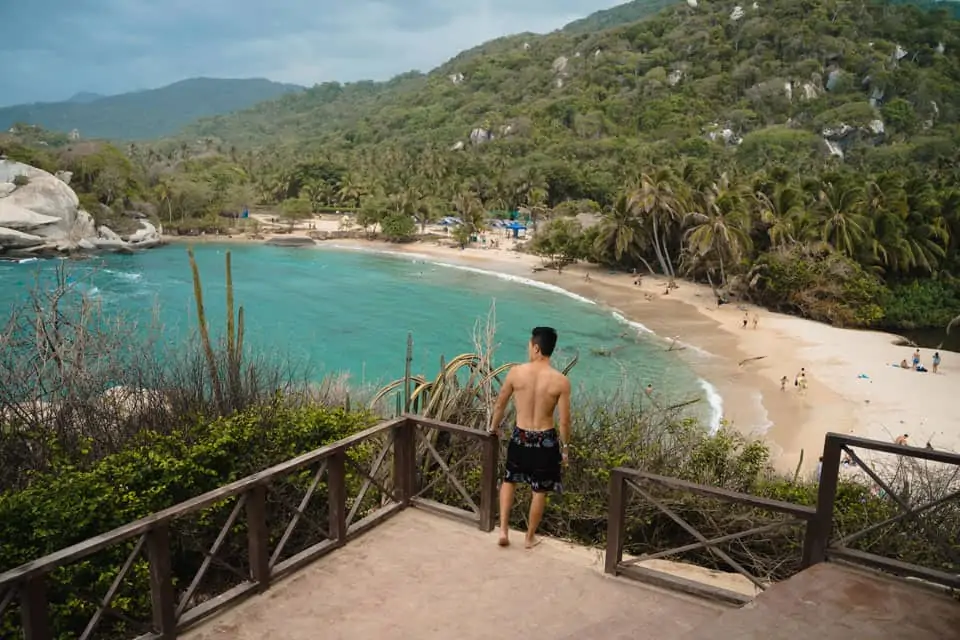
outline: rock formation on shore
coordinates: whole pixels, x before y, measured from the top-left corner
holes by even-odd
[[[26,164],[0,158],[0,255],[41,256],[103,251],[127,251],[154,246],[161,243],[161,234],[154,225],[144,220],[140,220],[140,229],[125,239],[104,226],[96,227],[93,217],[81,208],[77,195],[69,185],[70,175],[65,173],[54,175]]]

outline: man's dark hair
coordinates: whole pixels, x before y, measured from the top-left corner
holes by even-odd
[[[556,330],[550,327],[535,327],[532,332],[531,342],[539,347],[540,353],[546,357],[550,357],[555,349],[558,338]]]

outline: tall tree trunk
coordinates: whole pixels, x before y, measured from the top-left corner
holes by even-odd
[[[667,267],[661,250],[660,241],[658,230],[659,225],[656,216],[653,219],[654,248],[656,256],[660,264],[663,274],[668,277],[672,277]]]

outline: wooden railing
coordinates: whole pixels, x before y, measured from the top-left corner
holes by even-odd
[[[266,590],[272,582],[351,540],[409,505],[460,518],[490,532],[494,525],[499,442],[486,432],[412,416],[402,416],[103,534],[0,574],[0,623],[11,607],[19,607],[21,632],[27,640],[47,640],[56,636],[174,638],[185,628],[244,597]],[[110,549],[118,557],[126,557],[106,591],[95,598],[83,598],[75,580],[57,580],[57,574]],[[52,595],[89,602],[90,618],[64,630],[62,620],[51,616]],[[124,587],[139,586],[150,595],[141,621],[130,615],[132,607],[112,606]],[[188,530],[205,532],[202,545],[174,544],[173,530],[186,522]],[[472,478],[458,478],[457,471],[469,466]],[[189,526],[188,516],[199,516],[200,523]],[[239,558],[243,567],[231,566]]]
[[[816,516],[814,508],[764,498],[625,468],[617,468],[611,471],[607,542],[605,560],[605,572],[613,575],[620,574],[642,581],[736,604],[742,604],[752,599],[744,594],[723,588],[711,586],[646,567],[636,566],[642,562],[664,558],[699,549],[705,549],[752,583],[759,591],[768,587],[765,581],[751,573],[719,547],[722,544],[769,532],[787,526],[805,525]],[[717,499],[723,502],[745,505],[766,511],[784,514],[792,517],[740,532],[708,539],[682,517],[656,497],[650,486],[655,485]],[[627,507],[633,493],[640,496],[691,536],[696,542],[656,553],[625,560],[624,553]],[[807,539],[805,545],[813,545],[812,541]]]
[[[638,565],[644,562],[704,549],[751,582],[758,591],[766,589],[770,582],[752,574],[719,547],[723,544],[738,541],[789,526],[803,526],[804,530],[799,569],[832,559],[863,565],[897,575],[915,577],[950,588],[960,588],[960,574],[850,548],[851,543],[891,525],[904,522],[958,499],[960,493],[953,482],[944,482],[942,494],[925,500],[909,499],[900,494],[856,453],[857,448],[893,454],[904,460],[923,460],[957,466],[954,478],[960,480],[960,454],[911,447],[830,433],[825,439],[816,507],[798,505],[656,475],[626,468],[616,468],[611,473],[605,571],[666,587],[733,603],[743,603],[753,599],[748,595],[686,579]],[[667,487],[675,491],[697,494],[728,503],[743,505],[764,512],[784,514],[789,517],[737,533],[732,533],[709,539],[656,496],[651,486]],[[855,466],[899,508],[898,514],[858,531],[837,538],[834,508],[840,477],[841,458],[844,452]],[[633,494],[640,496],[696,541],[683,546],[624,560],[624,550],[628,505]],[[956,568],[960,567],[960,550],[945,540],[931,542],[938,545],[942,554]]]
[[[960,498],[960,454],[951,452],[900,445],[832,433],[826,435],[823,453],[816,517],[810,526],[814,529],[811,547],[805,561],[806,566],[826,560],[835,559],[863,565],[901,576],[918,578],[953,589],[960,589],[960,549],[957,545],[958,530],[929,533],[924,542],[936,547],[940,557],[955,568],[952,572],[903,561],[849,547],[852,543],[893,524],[905,524],[931,513],[935,509]],[[843,454],[847,455],[852,467],[863,472],[898,510],[897,514],[861,530],[838,537],[834,511]],[[903,481],[895,483],[883,479],[880,474],[857,453],[858,449],[895,455],[898,467],[915,464],[919,461],[942,463],[951,467],[951,473],[935,482],[936,492],[910,491],[910,475],[920,476],[913,479],[922,480],[923,470],[915,469],[916,474],[904,473]],[[953,536],[954,542],[946,541],[943,536]]]

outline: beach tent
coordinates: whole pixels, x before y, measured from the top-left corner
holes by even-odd
[[[505,229],[513,230],[513,238],[518,239],[520,230],[526,231],[527,227],[519,222],[513,221],[504,225]]]

